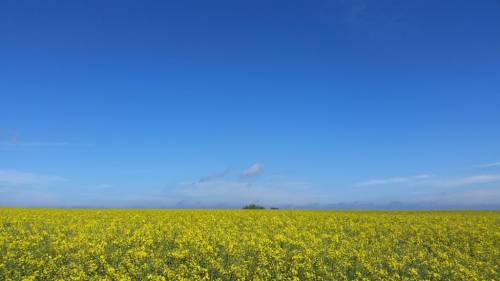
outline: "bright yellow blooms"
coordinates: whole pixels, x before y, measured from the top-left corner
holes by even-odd
[[[152,280],[156,281],[177,280],[456,280],[500,280],[500,211],[418,212],[391,211],[387,212],[290,211],[212,210],[77,210],[0,208],[0,280]]]

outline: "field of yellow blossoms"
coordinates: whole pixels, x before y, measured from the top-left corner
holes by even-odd
[[[183,210],[77,210],[0,208],[0,280],[466,280],[500,280],[500,211],[407,212],[399,211],[375,212],[311,211]]]

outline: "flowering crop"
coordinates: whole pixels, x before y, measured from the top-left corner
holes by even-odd
[[[500,280],[500,211],[417,212],[397,211],[386,212],[292,211],[204,210],[77,210],[0,208],[0,280],[467,280]]]

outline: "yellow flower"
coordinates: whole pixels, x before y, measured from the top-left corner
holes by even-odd
[[[293,211],[254,212],[250,211],[194,210],[76,210],[0,208],[0,280],[121,280],[125,281],[140,280],[166,281],[175,280],[465,280],[498,280],[498,243],[500,236],[498,231],[499,211],[466,212],[381,212]]]

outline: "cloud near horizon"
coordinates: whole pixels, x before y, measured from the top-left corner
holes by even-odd
[[[407,177],[395,177],[379,179],[373,179],[356,183],[353,185],[356,187],[365,187],[372,186],[387,185],[392,184],[409,183],[416,182],[432,178],[434,176],[426,174],[422,174],[420,175],[413,176]]]
[[[64,182],[68,181],[68,179],[57,176],[40,174],[28,172],[24,172],[15,170],[0,170],[0,184],[11,186],[37,185],[43,185]]]
[[[480,188],[476,189],[460,190],[459,191],[455,190],[436,194],[437,193],[430,193],[422,194],[415,196],[413,200],[408,202],[425,202],[437,204],[441,204],[447,206],[456,205],[464,207],[475,206],[486,206],[490,207],[493,206],[500,207],[500,189],[496,188]]]
[[[286,177],[279,180],[268,178],[262,178],[256,181],[246,181],[245,179],[255,177],[263,172],[264,166],[260,163],[255,163],[243,171],[239,177],[229,177],[229,170],[203,177],[194,182],[183,182],[165,191],[169,198],[175,198],[184,205],[213,206],[228,206],[237,207],[243,204],[254,203],[259,203],[270,206],[275,205],[281,206],[289,204],[299,205],[308,204],[321,199],[316,196],[316,191],[309,182],[301,181],[294,181]]]
[[[408,177],[396,177],[381,179],[374,179],[356,183],[353,185],[356,187],[382,186],[399,184],[404,185],[413,185],[417,184],[421,186],[438,187],[462,187],[474,185],[495,183],[500,181],[500,174],[486,174],[467,176],[451,178],[436,179],[433,175],[420,175]]]
[[[500,182],[500,174],[481,174],[483,175],[478,175],[463,177],[441,180],[433,182],[433,185],[439,187],[460,187],[473,185],[486,184],[491,183]]]
[[[315,192],[308,183],[298,183],[290,184],[287,182],[277,182],[265,181],[257,183],[251,183],[239,180],[224,180],[220,179],[211,181],[199,182],[192,184],[181,184],[172,191],[168,191],[169,197],[178,199],[183,202],[194,204],[198,203],[203,205],[212,206],[225,204],[235,206],[251,203],[261,203],[269,206],[274,205],[297,204],[295,205],[307,204],[319,200],[315,196]]]

